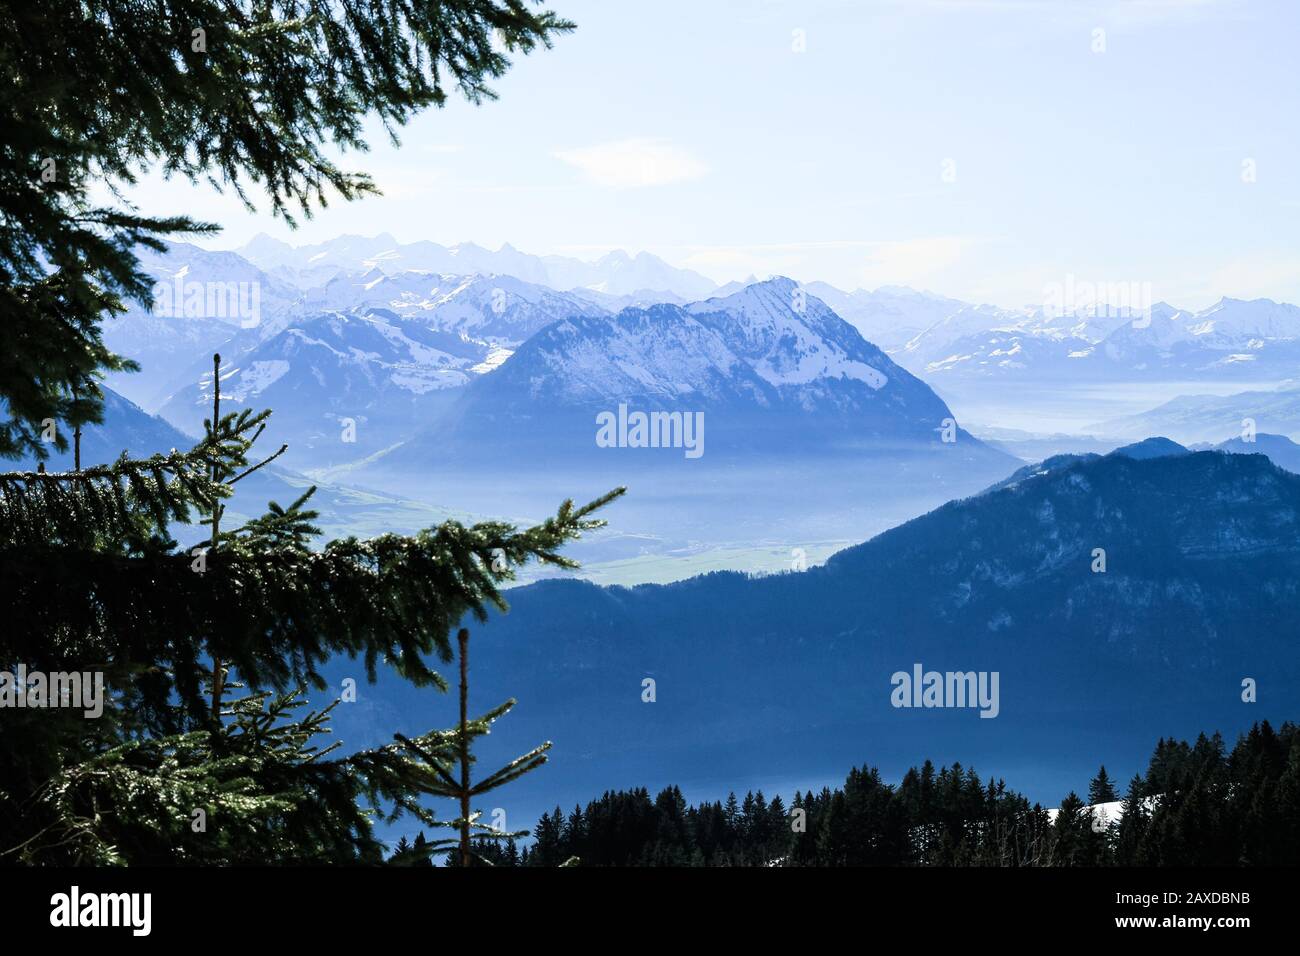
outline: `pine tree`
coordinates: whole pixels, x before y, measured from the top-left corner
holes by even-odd
[[[533,831],[535,842],[529,853],[529,864],[533,866],[551,867],[559,865],[562,860],[560,846],[562,822],[562,815],[557,806],[554,818],[550,813],[544,813]]]
[[[836,789],[819,820],[816,839],[816,855],[814,866],[844,866],[847,859],[848,846],[845,838],[846,812],[846,804],[843,792]]]
[[[0,644],[0,660],[24,662],[32,672],[101,671],[109,692],[103,718],[87,722],[76,711],[54,710],[54,719],[21,719],[0,741],[0,855],[30,863],[379,861],[383,847],[372,834],[375,816],[411,813],[428,826],[439,825],[421,800],[461,794],[448,780],[450,767],[464,762],[469,744],[512,706],[512,701],[452,730],[401,739],[383,748],[328,761],[313,740],[326,731],[331,707],[301,715],[304,685],[325,688],[318,666],[336,653],[364,657],[372,681],[380,658],[416,685],[447,686],[423,655],[452,659],[448,631],[462,617],[486,618],[488,607],[507,608],[499,588],[529,559],[572,568],[557,548],[603,522],[590,516],[622,490],[579,509],[566,502],[554,518],[524,531],[496,521],[467,528],[453,521],[411,537],[347,538],[313,549],[315,514],[304,507],[314,488],[285,509],[272,502],[266,514],[231,530],[219,528],[224,503],[242,478],[267,462],[248,458],[269,412],[220,415],[219,400],[202,440],[191,451],[63,473],[0,473],[0,578],[18,601]],[[198,513],[212,528],[203,546],[177,548],[167,525],[188,522]],[[540,764],[535,752],[477,785],[499,785]],[[273,826],[279,837],[269,845],[257,834]],[[228,700],[226,691],[252,690]]]
[[[586,824],[581,806],[575,805],[574,809],[570,812],[561,831],[561,842],[566,854],[581,859],[586,841]]]
[[[431,852],[455,853],[456,865],[466,867],[477,864],[493,865],[493,855],[484,852],[486,847],[497,847],[497,842],[528,835],[527,831],[507,832],[479,822],[480,813],[470,807],[473,799],[498,788],[539,767],[546,762],[546,752],[552,746],[547,741],[473,784],[471,777],[473,740],[488,726],[516,705],[513,699],[472,722],[468,716],[468,652],[469,630],[461,628],[457,636],[459,655],[459,704],[460,720],[453,737],[455,776],[437,753],[421,754],[440,776],[442,785],[435,795],[454,799],[459,804],[460,816],[444,825],[457,831],[457,838],[429,841]],[[416,749],[416,745],[398,735],[398,739]]]
[[[101,375],[136,368],[104,347],[99,324],[132,300],[148,306],[151,290],[135,250],[162,250],[168,237],[216,230],[187,216],[145,216],[121,202],[95,202],[92,190],[114,195],[150,168],[232,189],[250,209],[249,183],[267,193],[272,213],[293,225],[333,191],[347,200],[378,191],[368,176],[336,167],[325,148],[364,149],[363,120],[376,115],[391,135],[421,109],[443,106],[454,89],[475,103],[494,96],[489,83],[508,69],[511,55],[544,47],[573,24],[517,0],[381,0],[362,6],[319,0],[178,0],[161,9],[129,0],[37,5],[0,1],[0,111],[5,116],[0,185],[0,456],[46,458],[45,422],[57,422],[53,447],[74,450],[74,471],[0,473],[0,578],[11,610],[0,638],[0,659],[37,670],[103,673],[107,691],[104,714],[93,721],[67,710],[18,713],[0,735],[0,859],[28,863],[194,863],[379,861],[385,848],[373,835],[374,820],[410,813],[430,827],[438,823],[421,801],[447,793],[446,775],[507,705],[460,725],[341,758],[315,742],[328,728],[330,709],[304,711],[304,687],[324,688],[320,665],[340,653],[362,659],[372,681],[381,662],[419,686],[447,687],[427,658],[451,661],[450,631],[463,619],[506,607],[500,589],[527,560],[572,567],[557,549],[600,522],[590,516],[612,495],[522,530],[501,522],[443,524],[414,535],[318,542],[308,494],[233,528],[222,525],[223,508],[239,481],[271,459],[249,459],[269,413],[220,414],[219,387],[204,438],[190,450],[82,467],[79,431],[102,417]],[[205,539],[179,545],[171,531],[199,519],[208,526]]]
[[[1096,775],[1089,784],[1088,803],[1093,806],[1100,804],[1114,802],[1119,798],[1103,764]]]
[[[405,859],[410,853],[413,847],[404,835],[399,840],[392,857],[390,857],[390,862],[400,864],[405,862]],[[420,845],[419,840],[417,836],[417,845]]]
[[[1085,805],[1075,792],[1071,791],[1061,802],[1053,827],[1054,840],[1052,864],[1062,866],[1078,866],[1088,864],[1087,851],[1088,834],[1091,830],[1091,820],[1085,809]]]
[[[431,855],[432,849],[422,829],[417,834],[412,848],[413,862],[416,866],[428,867],[433,865]]]
[[[1251,847],[1250,854],[1243,853],[1244,861],[1277,864],[1293,864],[1300,859],[1300,728],[1293,724],[1282,726],[1281,735],[1286,741],[1280,749],[1286,754],[1285,763],[1276,766],[1277,784],[1269,787],[1273,794],[1261,793],[1260,803],[1268,802],[1268,797],[1274,795],[1273,826],[1269,827],[1266,846]]]
[[[1121,814],[1117,827],[1115,846],[1116,863],[1123,866],[1142,865],[1142,848],[1150,817],[1147,806],[1146,784],[1140,774],[1135,774],[1130,782],[1121,807]]]
[[[737,832],[741,825],[741,817],[740,808],[736,796],[734,792],[730,792],[725,803],[724,814],[724,818],[727,826],[732,832]]]
[[[784,802],[779,794],[773,796],[768,806],[765,828],[768,835],[768,841],[765,850],[765,859],[778,860],[783,864],[790,853],[791,841],[791,828]]]

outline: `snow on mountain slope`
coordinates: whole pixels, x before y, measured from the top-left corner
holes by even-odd
[[[493,351],[488,345],[374,308],[364,313],[326,313],[292,326],[245,353],[227,357],[221,369],[223,402],[236,406],[273,409],[272,437],[291,444],[291,460],[303,465],[351,460],[392,444],[414,431],[440,400],[439,393],[465,385],[491,363]],[[211,406],[211,374],[171,396],[160,413],[175,425],[196,435]],[[353,434],[346,438],[350,421]]]
[[[519,404],[558,402],[571,406],[614,402],[632,396],[666,403],[682,398],[698,401],[718,401],[737,392],[758,396],[762,388],[752,370],[740,362],[714,330],[684,314],[679,307],[664,304],[643,310],[629,309],[612,318],[575,317],[550,325],[524,344],[499,371],[479,385],[480,392]]]
[[[961,345],[968,337],[977,340],[994,331],[1018,332],[1023,330],[1028,320],[1028,316],[986,305],[958,305],[956,309],[908,340],[896,352],[898,360],[914,368],[919,368],[963,352]]]
[[[858,289],[848,293],[822,281],[810,281],[801,286],[807,293],[815,296],[858,330],[862,336],[892,354],[914,337],[964,306],[960,301],[900,286],[883,286],[873,291]]]
[[[178,377],[199,355],[210,354],[231,337],[245,333],[262,334],[282,323],[301,297],[299,292],[230,252],[211,252],[187,243],[176,242],[160,253],[144,248],[137,249],[141,270],[154,281],[155,300],[151,309],[129,301],[126,313],[106,319],[102,325],[105,344],[114,352],[134,359],[142,365],[139,373],[109,373],[106,383],[125,397],[147,408],[156,406],[179,383]]]
[[[940,448],[945,428],[965,452],[997,459],[999,471],[1014,463],[954,427],[950,408],[923,383],[893,362],[824,304],[784,277],[752,285],[738,293],[681,307],[668,304],[624,310],[614,317],[575,317],[551,324],[524,343],[499,369],[473,382],[444,414],[412,440],[374,463],[374,469],[420,470],[439,460],[511,457],[515,460],[585,461],[593,454],[610,463],[596,442],[596,416],[621,408],[705,416],[710,454],[732,463],[777,459],[794,454],[868,454]]]
[[[1193,336],[1188,324],[1190,314],[1163,303],[1157,303],[1141,321],[1128,320],[1103,337],[1099,344],[1101,353],[1109,361],[1135,367],[1168,355],[1176,348],[1191,341]]]
[[[904,344],[895,354],[898,360],[917,372],[959,370],[964,373],[992,368],[999,369],[1031,370],[1040,362],[1055,363],[1087,356],[1098,343],[1134,320],[1135,314],[1127,310],[1088,309],[1069,313],[1058,313],[1043,309],[1008,310],[989,305],[968,305],[956,303],[957,309]],[[1153,308],[1153,316],[1177,311],[1161,303]]]
[[[1064,316],[1047,316],[1041,311],[981,329],[978,315],[972,320],[953,316],[909,342],[896,356],[917,373],[969,378],[995,377],[1045,380],[1103,381],[1135,377],[1180,379],[1204,376],[1246,381],[1275,379],[1290,374],[1300,356],[1300,308],[1267,300],[1225,300],[1196,314],[1160,302],[1145,310],[1101,310]]]
[[[686,304],[687,300],[681,296],[671,292],[648,289],[639,289],[625,294],[615,295],[591,289],[578,287],[570,290],[566,293],[578,300],[592,304],[613,315],[625,308],[644,308],[654,304],[668,303],[680,305]]]
[[[485,343],[514,347],[549,323],[572,316],[606,316],[609,311],[584,297],[556,291],[506,275],[453,276],[419,272],[386,274],[375,268],[365,274],[338,276],[311,297],[324,309],[353,310],[375,307],[390,310],[404,317],[419,320],[433,328],[456,333]]]
[[[1264,340],[1300,340],[1300,307],[1266,299],[1246,300],[1223,298],[1214,306],[1185,319],[1187,335],[1203,347],[1229,349],[1249,349],[1259,347],[1254,343]]]
[[[686,307],[690,314],[701,317],[718,330],[738,356],[746,361],[762,379],[774,386],[803,386],[822,380],[849,379],[863,382],[877,390],[888,384],[884,355],[816,297],[810,297],[793,281],[778,277],[724,297],[711,299]],[[720,312],[728,317],[724,322],[711,319]]]
[[[524,345],[481,389],[532,401],[554,400],[575,406],[633,400],[686,401],[698,404],[743,403],[768,410],[785,407],[807,411],[828,410],[852,395],[859,402],[879,390],[882,402],[906,391],[913,399],[931,395],[925,388],[814,297],[805,297],[799,307],[795,282],[780,278],[753,285],[726,298],[711,299],[684,307],[662,304],[645,309],[627,309],[612,318],[572,318],[548,327]],[[942,402],[924,403],[928,414],[938,414]]]

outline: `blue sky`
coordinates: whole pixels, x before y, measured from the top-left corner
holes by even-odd
[[[376,130],[370,153],[345,157],[348,166],[372,171],[386,196],[334,205],[295,232],[205,187],[147,178],[132,196],[148,212],[184,211],[222,223],[225,234],[209,246],[231,248],[264,231],[296,243],[387,231],[403,241],[427,239],[591,257],[612,248],[650,251],[721,281],[777,273],[854,288],[899,283],[1008,307],[1042,300],[1044,286],[1065,281],[1150,282],[1155,298],[1198,309],[1225,295],[1300,300],[1300,75],[1295,62],[1300,6],[1292,0],[746,0],[554,0],[550,6],[579,24],[552,49],[522,59],[496,86],[501,100],[477,108],[458,102],[413,121],[396,150]]]

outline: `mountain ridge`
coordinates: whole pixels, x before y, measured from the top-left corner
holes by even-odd
[[[762,767],[780,767],[785,778],[814,780],[850,756],[904,769],[921,747],[931,758],[968,760],[997,775],[1032,766],[1035,786],[1063,793],[1062,782],[1093,774],[1098,751],[1141,761],[1153,734],[1192,734],[1209,720],[1229,733],[1258,719],[1285,719],[1300,703],[1300,664],[1293,646],[1300,585],[1300,479],[1259,456],[1198,452],[1147,458],[1113,455],[1082,461],[995,492],[956,500],[834,555],[822,566],[760,577],[721,571],[672,584],[609,588],[574,580],[543,581],[510,591],[511,612],[472,626],[483,695],[517,695],[516,731],[544,730],[555,743],[555,761],[537,794],[523,785],[517,800],[564,804],[593,785],[642,785],[666,777],[696,787]],[[1001,674],[999,716],[985,721],[967,708],[895,709],[889,676],[917,665],[937,670]],[[396,715],[416,705],[386,683],[374,691]],[[1261,704],[1242,702],[1242,679],[1258,680]]]

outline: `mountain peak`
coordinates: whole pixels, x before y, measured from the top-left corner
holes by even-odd
[[[1232,307],[1253,307],[1267,309],[1279,308],[1279,303],[1269,298],[1263,297],[1258,297],[1251,299],[1246,299],[1227,296],[1222,296],[1220,300],[1201,314],[1207,314],[1223,310]]]
[[[738,289],[734,283],[720,289],[721,294],[694,304],[690,307],[692,311],[699,311],[705,306],[712,303],[725,304],[738,307],[746,301],[781,299],[786,309],[794,310],[794,290],[800,287],[798,283],[787,277],[774,275],[764,280],[749,281]]]
[[[1184,446],[1165,437],[1158,436],[1145,439],[1113,450],[1110,455],[1142,460],[1154,458],[1190,454],[1189,450]]]
[[[264,232],[259,232],[244,244],[235,250],[236,254],[246,257],[265,257],[281,255],[293,251],[293,247],[287,243],[277,239]],[[188,244],[174,243],[174,247],[181,247]]]

